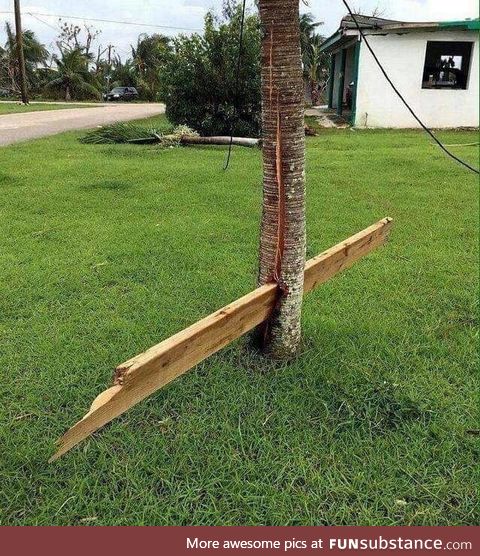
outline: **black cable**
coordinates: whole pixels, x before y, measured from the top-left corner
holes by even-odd
[[[233,122],[235,121],[237,114],[237,104],[240,81],[240,73],[243,49],[244,28],[246,9],[246,0],[243,0],[239,40],[239,48],[237,61],[234,94],[234,101],[233,114],[230,123],[230,139],[226,161],[223,170],[228,170],[232,152],[233,138]]]
[[[423,129],[447,155],[471,171],[477,174],[480,174],[479,170],[470,165],[450,152],[424,123],[420,119],[396,87],[383,67],[369,43],[361,27],[346,0],[342,0],[354,22],[360,34],[378,66],[389,84],[400,99],[415,119]]]
[[[28,15],[32,17],[57,32],[59,32],[59,28],[55,27],[38,17],[34,14],[30,12],[26,12],[25,16],[26,15]]]

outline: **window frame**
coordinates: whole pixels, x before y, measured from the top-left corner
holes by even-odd
[[[472,61],[474,54],[474,41],[453,41],[427,40],[425,49],[425,53],[421,86],[422,90],[469,90]],[[434,80],[430,87],[428,84],[430,83],[429,76],[444,71],[437,65],[441,58],[446,56],[453,57],[462,56],[462,64],[461,69],[451,68],[456,71],[457,76],[461,76],[462,84],[449,85],[446,81],[442,83],[438,80]]]

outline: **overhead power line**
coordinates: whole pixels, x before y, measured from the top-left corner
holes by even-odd
[[[59,30],[59,28],[54,26],[43,20],[41,18],[30,12],[25,12],[25,16],[26,15],[33,17],[33,18],[47,26],[53,30],[55,30],[57,33]]]
[[[70,20],[93,21],[95,22],[110,23],[125,25],[165,29],[181,31],[202,31],[202,29],[171,26],[145,23],[143,22],[135,22],[114,20],[97,18],[55,14],[48,14],[36,12],[25,12],[25,13],[34,17],[36,16],[43,17],[53,17],[66,19]],[[3,14],[14,14],[10,11],[0,11]]]
[[[224,166],[224,170],[228,169],[230,162],[232,152],[233,140],[233,132],[234,120],[237,114],[237,98],[239,93],[240,81],[240,74],[242,59],[244,35],[244,31],[246,11],[246,0],[243,0],[239,36],[238,54],[237,59],[235,75],[235,85],[234,111],[233,116],[230,122],[230,139],[227,156]]]
[[[366,36],[358,22],[357,19],[346,0],[342,0],[354,22],[368,49],[372,55],[376,63],[389,84],[408,110],[423,129],[447,155],[457,162],[459,163],[469,170],[477,174],[480,174],[479,170],[475,168],[455,155],[450,151],[446,147],[422,121],[417,115],[395,85],[382,65],[368,41]]]

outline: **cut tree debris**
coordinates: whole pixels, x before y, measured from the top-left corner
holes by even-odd
[[[187,328],[116,368],[114,385],[99,395],[92,404],[89,412],[58,441],[58,450],[49,461],[53,462],[94,432],[202,361],[268,319],[275,307],[278,294],[278,284],[272,283],[261,287]],[[308,292],[350,266],[385,242],[392,225],[392,218],[386,218],[329,249],[305,263],[304,292]]]
[[[261,146],[261,140],[254,138],[235,137],[223,136],[200,136],[167,134],[162,136],[157,134],[153,135],[154,136],[128,140],[128,143],[147,144],[164,143],[168,144],[175,143],[182,145],[218,145],[227,146],[231,144],[236,146],[251,147],[256,147]]]
[[[177,126],[169,133],[164,133],[154,128],[148,128],[140,126],[136,124],[121,122],[98,127],[88,132],[80,141],[87,144],[119,144],[123,143],[132,144],[157,144],[161,147],[166,147],[182,145],[214,145],[227,146],[231,144],[235,146],[250,147],[262,147],[262,140],[257,138],[243,137],[219,136],[201,136],[196,132],[187,126]],[[315,136],[316,132],[313,128],[305,124],[305,134],[311,136]]]
[[[183,125],[176,126],[171,132],[167,133],[162,132],[154,128],[148,128],[127,122],[119,122],[112,124],[98,127],[88,132],[80,141],[87,144],[119,144],[123,143],[144,144],[157,144],[161,147],[166,147],[182,145],[233,145],[247,147],[256,147],[261,146],[261,140],[256,138],[233,137],[227,136],[218,136],[202,137],[195,131],[187,126]]]

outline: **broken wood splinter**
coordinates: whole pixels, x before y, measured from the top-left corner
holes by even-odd
[[[94,432],[202,361],[268,319],[276,302],[277,284],[272,283],[260,287],[225,307],[219,310],[117,367],[114,386],[101,393],[93,402],[89,411],[84,417],[65,433],[58,443],[58,450],[48,462],[53,462]],[[320,254],[307,262],[305,267],[304,292],[310,291],[352,265],[362,257],[383,244],[386,240],[392,224],[392,218],[386,218]]]

